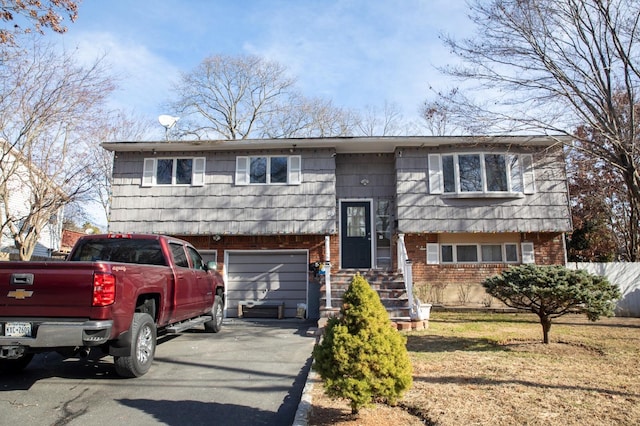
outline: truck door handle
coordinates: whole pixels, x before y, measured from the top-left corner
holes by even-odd
[[[33,285],[34,279],[34,274],[30,273],[12,273],[11,276],[10,283],[17,286],[24,285]]]

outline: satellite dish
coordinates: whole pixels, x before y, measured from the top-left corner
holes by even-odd
[[[175,117],[170,115],[159,115],[158,120],[163,127],[165,127],[165,138],[168,142],[169,138],[169,129],[171,129],[179,119],[179,117]]]
[[[170,115],[159,115],[158,119],[161,125],[165,127],[167,130],[173,127],[175,124],[179,119],[179,117],[175,117]]]

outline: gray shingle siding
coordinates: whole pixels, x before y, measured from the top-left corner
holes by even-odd
[[[458,152],[487,152],[495,149],[490,146],[470,146],[460,149],[405,149],[396,158],[398,230],[405,233],[474,232],[564,232],[571,230],[570,214],[567,196],[566,176],[561,148],[544,147],[533,151],[523,148],[509,151],[515,153],[533,153],[536,192],[533,194],[510,198],[457,198],[439,194],[431,194],[428,181],[428,154],[433,153]],[[495,152],[504,152],[504,148],[497,147]]]
[[[564,158],[560,147],[549,147],[550,140],[507,138],[492,138],[486,143],[463,143],[465,138],[368,138],[356,141],[346,138],[344,140],[318,139],[253,141],[260,146],[270,147],[254,149],[250,144],[230,141],[227,149],[224,143],[198,144],[194,142],[122,144],[123,151],[116,151],[113,173],[112,200],[109,230],[113,232],[147,232],[185,235],[212,234],[255,235],[308,234],[317,235],[336,234],[338,227],[338,201],[346,199],[384,199],[392,202],[391,216],[398,224],[394,231],[405,233],[472,232],[565,232],[571,230]],[[534,162],[535,194],[481,194],[474,198],[431,193],[429,186],[429,154],[458,153],[485,153],[493,151],[501,153],[531,154]],[[236,156],[301,155],[302,183],[298,185],[235,185]],[[157,158],[206,157],[204,186],[142,186],[144,158],[152,158],[157,147]],[[360,152],[366,147],[377,151]]]
[[[110,217],[110,230],[114,232],[144,232],[192,235],[197,234],[227,234],[250,235],[289,234],[322,234],[336,227],[331,212],[336,211],[335,186],[335,162],[329,150],[312,150],[295,153],[302,156],[303,183],[299,185],[253,185],[237,186],[234,181],[236,160],[237,155],[247,155],[247,152],[224,152],[162,153],[162,157],[206,157],[205,186],[162,186],[142,187],[143,159],[149,157],[149,153],[118,153],[113,172],[113,200]],[[268,153],[253,153],[250,155],[259,155]]]
[[[394,165],[394,154],[345,154],[336,156],[336,196],[341,199],[346,198],[385,198],[394,197],[396,189]],[[366,179],[367,184],[363,186],[362,179]]]

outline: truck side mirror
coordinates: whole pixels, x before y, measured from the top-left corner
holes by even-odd
[[[210,261],[206,263],[207,270],[211,270],[213,271],[217,270],[217,262],[213,261]]]

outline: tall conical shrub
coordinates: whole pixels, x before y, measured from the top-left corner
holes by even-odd
[[[315,369],[323,380],[327,395],[333,398],[344,398],[349,400],[353,415],[357,414],[360,408],[367,406],[375,399],[393,405],[412,384],[412,368],[406,347],[406,338],[393,326],[377,292],[372,289],[366,279],[358,274],[353,279],[343,297],[343,304],[340,318],[332,318],[328,321],[323,339],[314,348]]]

